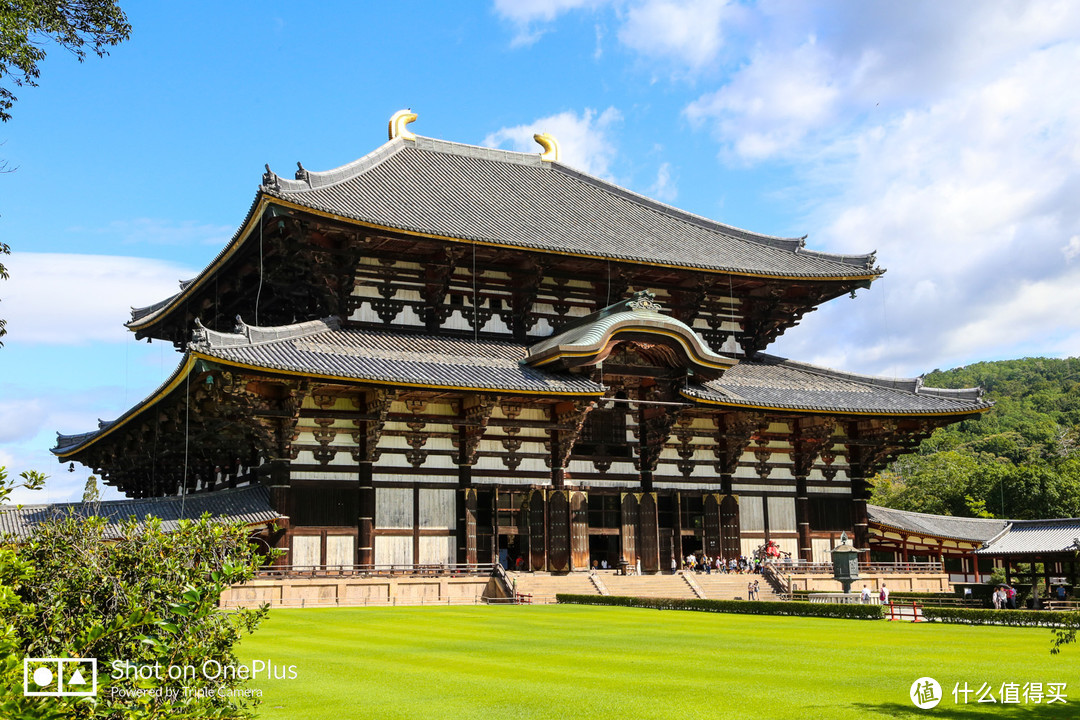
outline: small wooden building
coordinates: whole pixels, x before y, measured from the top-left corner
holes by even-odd
[[[410,114],[392,120],[390,141],[359,160],[323,173],[299,167],[291,180],[267,170],[238,232],[207,267],[169,299],[134,311],[129,327],[138,337],[172,342],[182,355],[177,370],[156,392],[116,420],[82,435],[60,436],[54,452],[62,462],[80,461],[130,497],[145,498],[208,493],[248,485],[266,486],[273,511],[286,518],[282,562],[305,566],[501,562],[512,567],[553,571],[583,570],[595,561],[640,563],[644,571],[660,571],[692,551],[728,558],[750,554],[770,539],[795,558],[822,561],[841,531],[852,533],[857,547],[868,547],[867,478],[937,428],[989,409],[978,390],[931,390],[918,381],[860,376],[765,354],[769,343],[821,304],[868,286],[883,273],[872,254],[837,255],[808,250],[803,238],[779,238],[741,230],[660,203],[562,164],[554,140],[540,136],[543,154],[516,153],[415,136],[407,129]]]

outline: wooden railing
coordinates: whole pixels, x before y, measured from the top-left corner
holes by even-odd
[[[486,576],[492,574],[495,568],[494,564],[412,564],[370,565],[270,565],[259,569],[256,578],[352,577],[393,577]]]

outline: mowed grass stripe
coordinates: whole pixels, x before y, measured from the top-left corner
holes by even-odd
[[[578,606],[275,609],[259,632],[244,641],[240,657],[269,659],[278,665],[297,665],[298,679],[254,682],[266,693],[258,716],[269,720],[319,718],[703,718],[809,718],[924,717],[931,713],[976,717],[1076,717],[1080,696],[1076,648],[1050,657],[1048,629],[955,626]],[[955,682],[975,687],[989,682],[996,694],[1002,682],[1067,682],[1077,697],[1065,706],[1023,706],[954,705],[951,692]],[[942,684],[946,697],[935,710],[917,710],[907,697],[911,682],[927,674]]]

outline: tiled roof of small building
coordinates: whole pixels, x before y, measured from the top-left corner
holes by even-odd
[[[72,514],[79,516],[96,515],[108,519],[110,527],[106,531],[106,537],[118,537],[118,523],[132,517],[142,522],[147,516],[160,519],[164,531],[174,531],[180,519],[197,519],[205,513],[216,519],[251,525],[273,521],[284,516],[271,508],[269,490],[261,485],[191,495],[184,498],[167,497],[105,501],[96,504],[74,503],[10,506],[0,506],[0,536],[9,535],[19,538],[26,538],[34,525],[43,521]]]
[[[982,411],[991,407],[992,403],[980,399],[980,389],[947,390],[923,387],[919,379],[891,379],[846,373],[759,353],[754,359],[742,360],[718,379],[704,384],[691,384],[682,392],[685,396],[715,404],[795,410],[795,411],[914,415],[921,414],[962,414]]]
[[[1012,521],[1004,532],[976,552],[984,555],[1003,556],[1060,553],[1071,553],[1080,550],[1080,518],[1063,518],[1057,519]]]
[[[872,505],[866,505],[870,523],[884,526],[922,536],[927,535],[936,537],[979,542],[985,542],[997,536],[1009,524],[1008,520],[945,516],[899,510]]]

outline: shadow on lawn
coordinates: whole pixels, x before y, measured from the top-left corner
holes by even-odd
[[[951,697],[946,697],[936,708],[924,710],[910,704],[896,703],[856,703],[852,705],[871,717],[879,716],[906,719],[918,718],[924,720],[929,717],[951,720],[969,719],[973,717],[1013,718],[1020,717],[1033,720],[1055,718],[1077,718],[1076,704],[1072,702],[1048,704],[1000,704],[982,703],[954,704]]]

